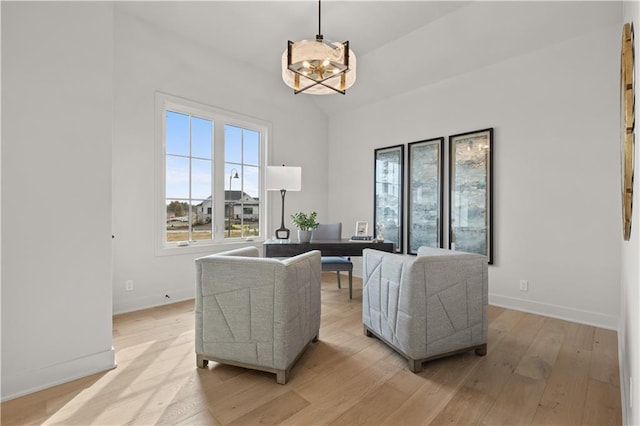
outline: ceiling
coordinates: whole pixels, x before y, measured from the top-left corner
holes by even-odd
[[[621,21],[621,2],[574,1],[530,2],[502,1],[326,1],[322,3],[322,33],[326,40],[348,41],[358,60],[357,82],[345,95],[310,96],[327,115],[369,104],[397,94],[413,90],[578,36]],[[118,10],[135,16],[142,21],[202,44],[279,79],[281,56],[289,40],[314,39],[318,31],[318,3],[313,0],[273,1],[117,2]],[[280,90],[293,92],[282,83]]]

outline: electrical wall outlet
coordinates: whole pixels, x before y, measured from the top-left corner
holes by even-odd
[[[126,280],[125,283],[125,290],[128,291],[133,291],[134,289],[134,281],[132,280]]]
[[[520,285],[519,283],[520,289],[520,291],[527,292],[528,290],[528,280],[520,280]]]

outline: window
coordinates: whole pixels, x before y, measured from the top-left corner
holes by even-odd
[[[259,192],[260,184],[260,135],[257,131],[226,124],[224,128],[225,140],[225,176],[229,176],[229,182],[225,192],[225,201],[228,205],[227,209],[229,216],[225,224],[226,238],[241,237],[254,237],[260,235],[260,214],[252,214],[255,206],[259,212],[260,200]]]
[[[205,213],[207,207],[211,205],[213,162],[213,120],[199,117],[167,109],[164,114],[165,182],[166,216],[166,226],[165,241],[170,243],[212,239],[211,215]]]
[[[269,125],[258,120],[166,95],[157,94],[157,107],[159,118],[158,140],[162,174],[161,179],[161,248],[208,245],[229,241],[261,237],[264,213],[262,181],[265,147]]]

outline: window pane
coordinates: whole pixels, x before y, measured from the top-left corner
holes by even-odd
[[[225,163],[225,179],[224,186],[226,191],[240,191],[242,187],[242,166],[235,164],[231,164]],[[229,199],[229,194],[225,194],[225,199]],[[236,193],[236,198],[239,198]]]
[[[192,117],[191,129],[192,139],[192,156],[207,159],[211,159],[213,131],[213,123],[209,120],[196,117]]]
[[[239,200],[230,199],[232,200],[225,200],[225,231],[224,238],[236,238],[241,237],[241,225],[242,209],[242,205]]]
[[[260,199],[259,195],[260,183],[260,175],[258,167],[248,166],[243,167],[243,190],[246,195],[243,204],[242,229],[242,237],[258,236],[260,227]]]
[[[259,191],[260,187],[259,176],[259,167],[246,166],[242,169],[244,170],[243,181],[243,191],[249,195],[254,198],[259,199]]]
[[[245,237],[259,236],[259,204],[257,203],[253,204],[252,204],[243,208],[244,213],[243,218],[242,230],[243,232],[242,236]]]
[[[242,163],[242,129],[234,126],[229,125],[225,125],[225,161],[229,162]]]
[[[190,116],[170,111],[166,111],[166,122],[165,126],[166,136],[166,154],[185,155],[189,155],[189,117]]]
[[[166,200],[166,230],[165,241],[169,242],[186,241],[189,239],[189,204],[187,200]]]
[[[259,163],[260,153],[259,146],[259,132],[254,131],[245,129],[243,137],[244,143],[244,162],[245,164],[257,166]]]
[[[242,194],[242,169],[240,165],[225,163],[225,180],[224,184],[225,190],[225,229],[224,238],[236,238],[241,236],[241,227],[240,225],[242,213],[242,206],[241,202]]]
[[[171,156],[166,156],[166,198],[189,199],[189,159],[187,158]]]
[[[208,199],[199,203],[194,201],[192,209],[194,220],[192,232],[192,239],[197,241],[204,240],[208,240],[212,239],[212,204],[211,199]]]
[[[211,191],[212,187],[211,182],[211,172],[212,162],[209,160],[192,159],[191,183],[192,187],[191,196],[192,199],[205,199],[211,196]]]

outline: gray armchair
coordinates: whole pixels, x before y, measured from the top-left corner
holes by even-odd
[[[473,349],[479,356],[486,355],[488,323],[487,315],[488,299],[488,279],[487,258],[480,255],[426,247],[420,247],[417,256],[393,254],[365,248],[363,255],[363,322],[365,335],[377,337],[405,357],[408,361],[410,370],[414,372],[422,371],[422,362]]]
[[[310,343],[317,341],[320,323],[320,292],[321,274],[320,251],[312,251],[284,260],[258,257],[258,248],[248,247],[196,259],[195,346],[198,368],[205,368],[210,361],[275,373],[277,382],[285,385],[290,370],[299,357]]]

